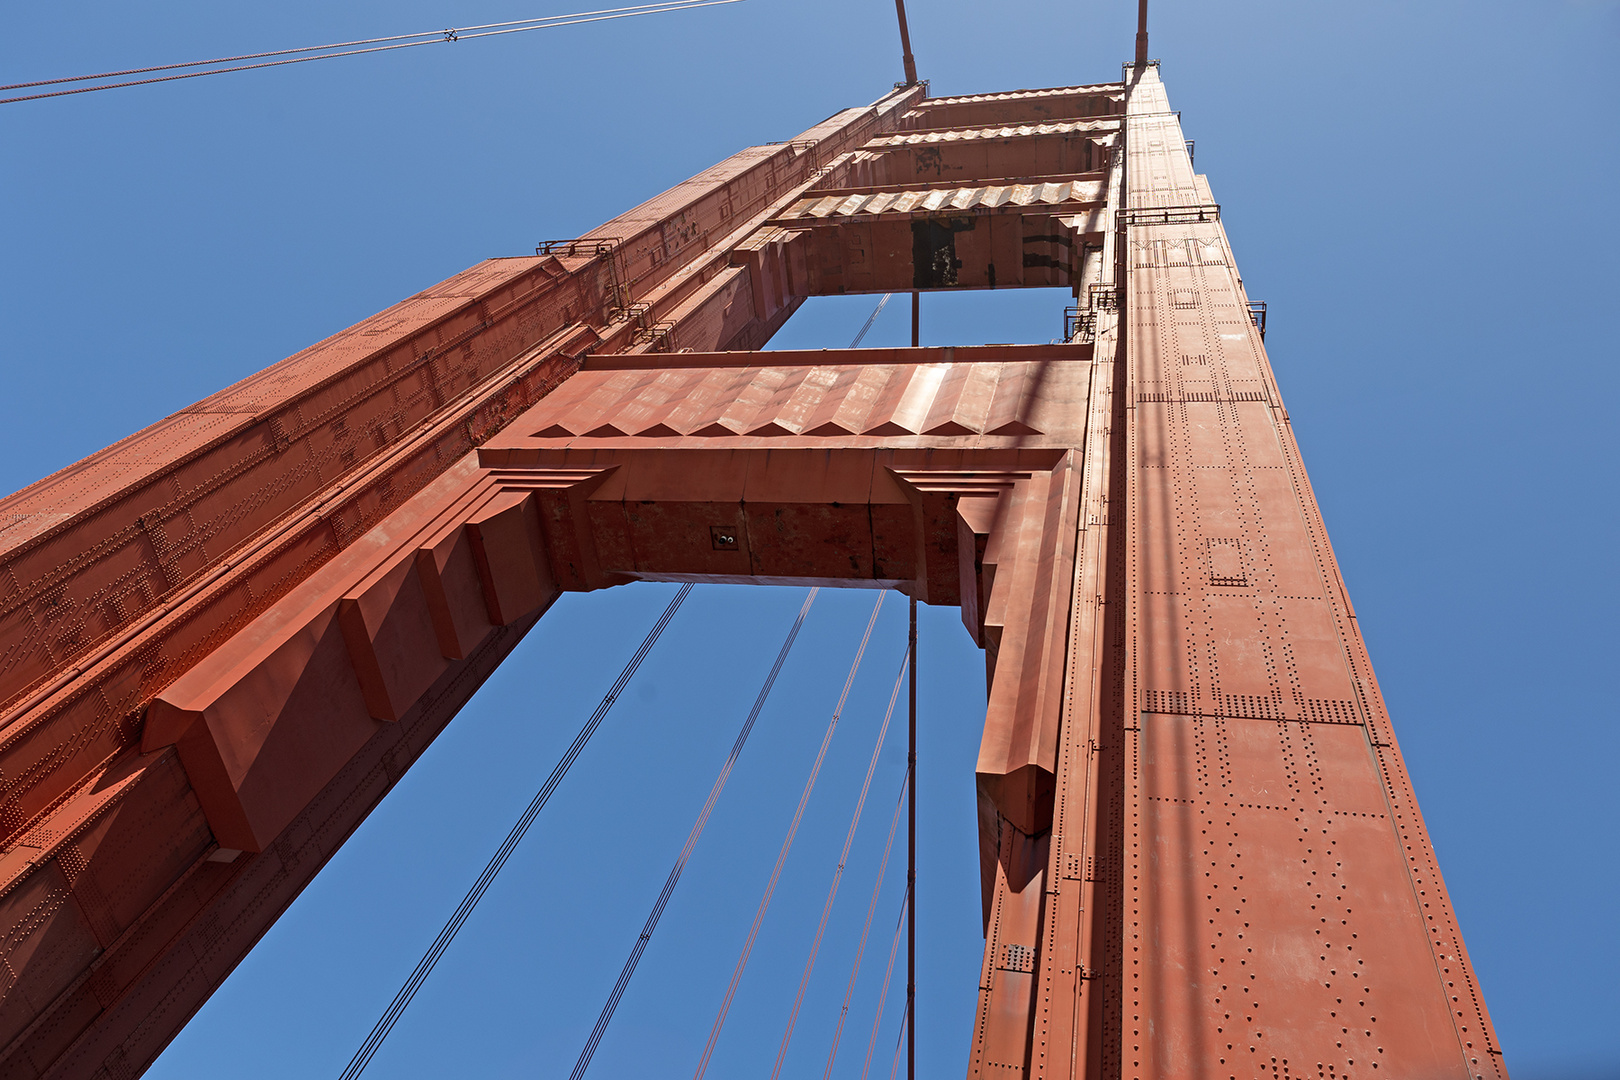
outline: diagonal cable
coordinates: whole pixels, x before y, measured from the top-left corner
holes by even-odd
[[[905,797],[910,778],[908,772],[903,781],[893,814],[883,855],[881,859],[846,990],[840,1011],[822,1080],[830,1080],[860,969],[885,876],[898,824],[905,805]]]
[[[796,1020],[814,968],[827,925],[849,857],[898,698],[909,664],[909,650],[896,680],[886,713],[878,733],[867,771],[828,892],[771,1076],[771,1080],[778,1080],[796,1024]]]
[[[0,98],[0,105],[180,80],[224,73],[261,69],[339,57],[359,55],[494,36],[736,3],[744,0],[668,0],[662,3],[578,13],[455,29],[382,37],[328,45],[292,48],[203,61],[170,64],[83,76],[55,78],[0,86],[0,91],[83,82],[151,72],[179,71],[147,78]],[[262,57],[282,57],[243,65],[234,62]],[[350,45],[365,45],[369,47],[350,49]],[[187,68],[204,68],[208,70],[183,71]],[[224,68],[210,65],[235,64]]]
[[[877,318],[893,294],[885,293],[880,300],[874,310],[853,340],[850,349],[857,348],[866,335],[874,325]]]
[[[362,39],[311,46],[297,47],[188,62],[180,62],[77,76],[61,77],[11,84],[0,85],[0,91],[109,79],[156,72],[215,66],[265,58],[336,50],[374,44],[418,39],[455,40],[468,32],[534,24],[551,23],[561,20],[661,8],[684,3],[691,0],[662,0],[656,3],[470,26],[457,29],[435,30]]]
[[[362,1073],[388,1036],[395,1024],[520,842],[537,816],[692,589],[691,583],[682,586],[655,624],[520,818],[383,1014],[341,1075],[342,1080],[354,1080]]]
[[[899,945],[906,925],[910,888],[909,883],[907,889],[901,900],[900,912],[896,925],[886,968],[878,999],[877,1008],[861,1075],[861,1080],[867,1080],[886,1003]],[[904,1031],[904,1018],[901,1025]]]
[[[582,1080],[660,918],[674,891],[686,864],[768,698],[818,592],[818,588],[811,588],[746,719],[699,815],[634,946],[570,1076],[570,1080]]]
[[[909,1016],[903,1016],[900,1030],[897,1036],[895,1051],[891,1066],[891,1072],[889,1080],[896,1080],[899,1063],[909,1021]]]
[[[694,1080],[702,1080],[710,1061],[762,923],[769,906],[829,746],[871,636],[887,591],[880,592],[837,704],[831,718],[773,870],[696,1071]]]

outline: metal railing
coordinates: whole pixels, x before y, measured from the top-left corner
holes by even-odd
[[[1064,341],[1071,343],[1094,343],[1096,335],[1097,311],[1084,309],[1077,306],[1067,306],[1064,311]]]
[[[1127,208],[1124,212],[1125,224],[1129,227],[1155,225],[1184,224],[1214,222],[1220,220],[1220,204],[1197,204],[1180,206]]]

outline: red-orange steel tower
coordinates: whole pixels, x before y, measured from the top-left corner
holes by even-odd
[[[1154,64],[1135,63],[1121,83],[934,99],[910,84],[781,144],[749,148],[582,238],[481,264],[38,483],[0,503],[0,977],[0,1077],[129,1077],[147,1065],[558,595],[639,580],[803,582],[899,589],[926,603],[957,605],[992,674],[978,776],[986,944],[970,1077],[1501,1078],[1501,1058],[1208,183],[1195,173]],[[1069,288],[1077,301],[1066,342],[1052,345],[757,353],[806,296],[1007,287]]]

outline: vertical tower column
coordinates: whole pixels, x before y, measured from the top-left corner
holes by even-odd
[[[1118,821],[1114,820],[1119,720],[1114,608],[1109,601],[1109,552],[1118,545],[1118,523],[1109,516],[1109,491],[1116,481],[1119,314],[1114,301],[1117,235],[1113,222],[1123,191],[1123,158],[1115,151],[1107,171],[1106,203],[1100,226],[1103,243],[1094,267],[1078,276],[1075,290],[1093,329],[1094,347],[1088,396],[1082,404],[1085,436],[1063,497],[1062,525],[1040,562],[1051,576],[1050,611],[1061,653],[1046,671],[1053,777],[1046,814],[1028,825],[1013,820],[981,795],[981,846],[990,835],[998,839],[992,874],[986,872],[986,943],[968,1077],[1098,1076],[1104,1053],[1104,987],[1118,960],[1109,956],[1118,940],[1107,928],[1117,922]],[[985,755],[981,753],[981,794],[984,790]]]
[[[1128,343],[1124,411],[1129,462],[1123,498],[1127,517],[1123,926],[1121,1076],[1282,1076],[1503,1077],[1499,1053],[1379,692],[1209,186],[1195,174],[1155,67],[1136,69],[1127,108]]]

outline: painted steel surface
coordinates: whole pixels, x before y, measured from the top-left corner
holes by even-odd
[[[937,99],[910,85],[781,144],[746,150],[582,238],[543,245],[534,258],[490,260],[0,503],[0,910],[8,981],[0,991],[0,1076],[86,1077],[142,1070],[559,594],[648,579],[895,587],[926,603],[957,605],[992,674],[977,776],[986,944],[970,1076],[1497,1076],[1501,1061],[1207,184],[1193,173],[1154,67],[1136,66],[1128,83]],[[1087,308],[1071,343],[955,348],[755,352],[811,294],[1009,286],[1064,286]]]
[[[1223,229],[1218,222],[1135,226],[1122,253],[1129,307],[1125,413],[1129,550],[1125,573],[1125,700],[1136,705],[1124,718],[1123,955],[1130,959],[1120,987],[1120,1070],[1143,1075],[1504,1076],[1501,1058],[1335,561]],[[1155,66],[1135,68],[1126,120],[1130,208],[1208,204],[1208,185],[1193,174],[1178,119],[1171,113]]]

